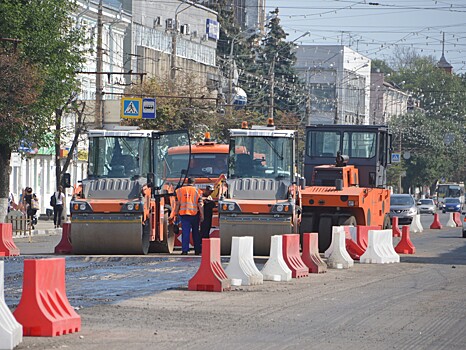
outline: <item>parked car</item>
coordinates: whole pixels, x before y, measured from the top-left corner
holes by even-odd
[[[443,204],[442,211],[443,213],[450,212],[461,212],[461,202],[459,198],[445,198]]]
[[[435,214],[437,208],[435,203],[433,199],[420,199],[417,203],[418,208],[420,213],[422,214],[423,213]]]
[[[390,218],[397,217],[399,224],[411,224],[412,220],[413,220],[414,216],[418,214],[418,209],[415,201],[413,197],[409,194],[392,194],[390,197]]]

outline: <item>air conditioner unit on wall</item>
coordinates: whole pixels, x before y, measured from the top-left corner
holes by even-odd
[[[175,21],[173,18],[167,18],[165,22],[166,24],[166,29],[172,30],[176,28]]]

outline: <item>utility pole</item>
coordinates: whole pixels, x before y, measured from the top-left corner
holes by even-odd
[[[102,18],[103,6],[102,1],[104,0],[99,0],[98,10],[97,27],[97,44],[96,67],[96,72],[102,72],[103,68],[103,61],[102,38],[102,31],[103,25]],[[102,106],[103,87],[102,86],[102,77],[99,73],[96,76],[96,90],[95,119],[95,123],[97,128],[102,128],[104,123],[103,119]]]
[[[274,118],[274,96],[275,76],[275,69],[276,55],[274,55],[271,64],[269,71],[269,79],[270,89],[269,104],[269,108],[268,117],[270,118]]]
[[[274,118],[274,98],[275,76],[275,66],[277,58],[280,52],[285,49],[291,49],[287,46],[285,46],[275,52],[273,57],[269,71],[269,83],[270,87],[269,106],[269,118]],[[289,43],[292,44],[295,42],[299,39],[305,36],[310,34],[309,30],[292,41]]]

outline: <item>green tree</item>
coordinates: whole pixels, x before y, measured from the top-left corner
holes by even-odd
[[[260,45],[254,49],[255,59],[254,63],[248,66],[246,70],[244,85],[248,96],[248,103],[255,106],[263,106],[255,109],[263,115],[269,115],[271,101],[272,87],[273,84],[273,98],[274,112],[274,118],[278,126],[284,123],[290,124],[290,116],[293,116],[294,120],[291,124],[298,125],[300,120],[299,113],[303,113],[303,108],[305,105],[305,99],[304,86],[300,81],[294,68],[296,57],[294,50],[295,46],[293,42],[286,41],[287,34],[280,25],[279,10],[270,11],[271,18],[266,27],[266,32],[262,40]],[[262,125],[265,121],[262,118]]]
[[[51,128],[55,123],[54,113],[62,108],[70,96],[79,89],[76,78],[76,73],[85,61],[84,51],[85,37],[83,30],[74,25],[72,18],[72,14],[76,7],[76,3],[68,0],[43,0],[39,1],[17,0],[1,0],[0,5],[0,32],[2,37],[15,38],[21,40],[19,53],[16,58],[23,66],[30,65],[40,74],[40,78],[43,82],[40,89],[36,89],[38,94],[34,100],[29,100],[27,109],[2,115],[9,120],[16,120],[24,116],[27,122],[13,124],[9,129],[0,129],[0,135],[12,135],[7,144],[3,142],[0,146],[0,157],[5,160],[10,158],[11,151],[16,151],[21,140],[40,146],[49,145]],[[0,198],[8,198],[9,177],[0,174]],[[12,90],[16,101],[20,101],[23,90]],[[11,79],[21,80],[22,72],[13,71],[17,76]],[[2,95],[0,99],[5,102],[8,96]]]
[[[463,80],[455,74],[449,74],[436,66],[435,61],[430,57],[422,57],[412,54],[409,58],[409,62],[397,65],[401,68],[392,75],[393,81],[411,93],[414,100],[419,102],[419,108],[413,113],[407,113],[390,121],[390,125],[394,134],[394,146],[396,150],[409,151],[411,156],[405,163],[406,171],[406,176],[403,180],[403,187],[406,188],[422,185],[433,187],[438,179],[445,178],[451,181],[463,181],[466,175],[464,158],[466,137],[464,126],[466,115],[466,88]]]
[[[43,82],[38,67],[25,60],[17,53],[0,50],[0,86],[0,210],[1,222],[3,222],[8,204],[9,188],[9,179],[10,159],[12,150],[17,149],[20,142],[25,136],[29,136],[31,131],[35,130],[35,119],[30,117],[34,110],[34,106],[42,91],[43,87]]]

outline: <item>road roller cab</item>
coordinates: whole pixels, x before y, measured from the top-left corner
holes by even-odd
[[[167,182],[164,176],[166,159],[169,148],[182,145],[189,147],[190,143],[187,131],[162,132],[150,130],[120,129],[112,130],[89,130],[88,177],[76,186],[70,206],[71,218],[71,238],[74,254],[145,254],[150,251],[172,253],[174,244],[174,232],[168,220],[174,201],[174,191],[184,179],[188,166],[189,155],[184,165],[178,164],[183,170],[175,182]]]
[[[359,225],[378,226],[382,228],[390,228],[390,193],[386,185],[386,169],[390,162],[391,142],[391,136],[386,126],[364,125],[311,125],[306,128],[306,140],[304,172],[307,186],[301,193],[303,212],[300,232],[319,232],[319,249],[322,253],[330,246],[333,225]]]
[[[221,245],[222,254],[230,254],[232,236],[254,236],[254,255],[268,255],[270,251],[270,240],[272,235],[299,233],[298,229],[300,217],[300,200],[299,189],[296,185],[295,160],[295,146],[296,130],[277,130],[273,125],[273,121],[269,120],[269,126],[253,126],[250,130],[243,122],[243,128],[230,130],[230,148],[228,174],[226,181],[225,191],[219,200],[219,213]]]

